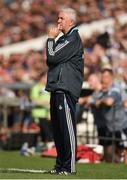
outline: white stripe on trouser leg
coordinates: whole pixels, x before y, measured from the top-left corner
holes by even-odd
[[[74,172],[75,170],[75,139],[73,127],[72,120],[70,112],[70,109],[67,103],[66,98],[67,97],[64,98],[65,110],[67,123],[69,134],[70,141],[71,147],[71,151],[72,155],[71,160],[71,172]]]
[[[75,172],[75,138],[73,126],[72,121],[71,112],[70,114],[70,109],[67,103],[66,97],[64,94],[64,99],[65,111],[67,123],[69,134],[70,141],[71,147],[71,154],[72,152],[71,159],[71,172]]]

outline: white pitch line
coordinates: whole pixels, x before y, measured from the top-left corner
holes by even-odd
[[[26,173],[45,173],[48,171],[44,170],[40,170],[30,169],[26,169],[12,168],[0,168],[0,172],[6,173],[13,172],[17,173],[16,172],[18,173],[23,173],[21,172]]]

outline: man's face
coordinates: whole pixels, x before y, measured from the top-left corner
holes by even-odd
[[[58,26],[59,30],[66,34],[72,26],[73,22],[72,24],[72,21],[67,13],[63,12],[60,12],[58,16]]]
[[[99,83],[99,78],[95,75],[90,75],[89,79],[88,77],[88,82],[90,86],[91,89],[96,90]]]
[[[108,89],[112,84],[113,80],[113,76],[108,72],[107,71],[103,73],[102,72],[101,83],[102,81],[102,86],[103,90],[108,90]]]

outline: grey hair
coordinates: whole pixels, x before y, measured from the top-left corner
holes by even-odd
[[[76,24],[77,18],[77,14],[75,10],[71,8],[68,8],[64,7],[60,9],[60,12],[64,12],[68,14],[70,15],[68,16],[72,19],[70,20],[73,20],[74,24]]]

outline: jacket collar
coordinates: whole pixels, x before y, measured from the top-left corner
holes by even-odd
[[[64,35],[66,36],[70,34],[75,30],[77,30],[79,29],[75,26],[74,26]]]
[[[71,34],[74,30],[78,31],[78,28],[75,26],[73,26],[67,33],[62,35],[57,41],[57,43],[58,43],[66,37]]]

